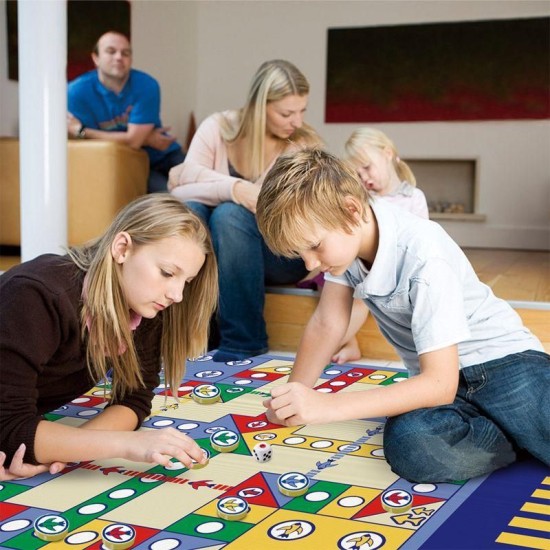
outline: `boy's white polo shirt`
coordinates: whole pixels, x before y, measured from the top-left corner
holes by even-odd
[[[418,355],[458,343],[460,368],[478,364],[530,349],[544,351],[540,342],[523,325],[519,315],[503,300],[496,298],[488,286],[480,282],[470,263],[460,248],[437,223],[422,219],[384,201],[376,199],[371,205],[378,224],[379,245],[371,271],[357,258],[342,276],[325,275],[325,279],[354,288],[354,297],[363,299],[376,320],[382,333],[395,348],[412,374],[419,373]]]

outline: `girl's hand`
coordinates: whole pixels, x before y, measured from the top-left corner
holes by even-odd
[[[194,440],[173,428],[166,428],[159,430],[142,430],[135,432],[128,432],[128,441],[125,443],[126,451],[123,455],[124,458],[138,462],[153,462],[163,466],[168,466],[170,462],[170,458],[174,458],[178,460],[188,468],[192,468],[194,460],[204,465],[206,459],[203,452]]]
[[[48,471],[52,474],[60,472],[65,466],[65,464],[60,462],[55,462],[49,465],[38,465],[24,464],[23,459],[25,454],[26,448],[25,444],[21,444],[20,446],[14,454],[9,469],[4,466],[6,458],[6,454],[0,450],[0,481],[7,481],[11,480],[29,478]]]
[[[267,418],[271,422],[288,426],[320,423],[324,423],[330,421],[331,402],[333,399],[333,395],[320,393],[298,382],[292,382],[281,386],[275,387],[271,392],[272,398],[264,401],[263,404],[267,409]]]

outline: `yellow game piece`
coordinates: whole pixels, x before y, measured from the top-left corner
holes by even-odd
[[[209,463],[210,454],[208,450],[206,449],[201,448],[206,460],[205,463],[200,463],[193,460],[193,464],[192,469],[195,470],[201,469],[207,466]]]
[[[214,385],[208,384],[202,384],[193,388],[191,395],[194,401],[200,404],[213,404],[219,401],[221,397],[221,393],[218,387]]]
[[[54,514],[49,514],[38,517],[34,522],[34,533],[36,537],[44,541],[51,542],[60,541],[67,535],[69,528],[68,521],[62,516]]]
[[[388,512],[398,514],[408,511],[412,506],[413,500],[412,496],[408,491],[397,489],[390,489],[381,494],[381,501],[382,507]]]
[[[243,499],[239,497],[226,497],[219,500],[217,504],[217,515],[222,519],[230,521],[238,521],[244,518],[248,513],[250,509],[247,502]]]
[[[212,434],[210,438],[210,442],[213,448],[219,452],[225,453],[234,451],[238,447],[240,439],[239,435],[235,432],[230,430],[220,430]]]
[[[134,544],[136,537],[136,532],[134,528],[128,525],[119,523],[109,525],[103,529],[102,534],[103,546],[109,550],[124,550],[129,548]]]
[[[281,493],[287,496],[295,497],[300,496],[306,493],[309,487],[309,480],[307,476],[298,472],[288,472],[279,476],[277,483],[278,488]]]

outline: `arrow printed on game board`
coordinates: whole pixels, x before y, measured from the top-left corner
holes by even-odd
[[[212,480],[199,480],[195,481],[189,481],[188,484],[189,485],[195,490],[197,490],[201,487],[206,487],[211,488],[216,485],[215,484]]]
[[[416,517],[410,514],[401,514],[403,515],[392,516],[392,520],[398,525],[402,525],[406,523],[409,523],[415,526],[421,525],[426,519],[425,517]]]
[[[337,465],[333,463],[337,461],[334,459],[328,459],[327,461],[323,462],[317,461],[316,465],[318,470],[321,470],[329,467],[333,467]]]
[[[362,536],[357,538],[351,539],[347,541],[353,543],[353,546],[349,547],[349,550],[360,550],[365,544],[369,546],[370,548],[374,542],[371,536],[369,535],[364,535]]]
[[[299,523],[293,523],[287,527],[281,528],[277,531],[282,531],[281,537],[283,538],[287,538],[291,536],[291,535],[295,533],[300,534],[303,532],[303,528],[301,524]]]

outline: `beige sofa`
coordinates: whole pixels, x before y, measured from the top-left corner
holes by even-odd
[[[111,221],[118,210],[136,197],[146,193],[149,163],[146,153],[114,142],[98,140],[69,140],[68,145],[68,241],[70,245],[80,244],[101,234]],[[0,141],[0,245],[20,246],[19,147],[18,138],[2,137]]]

